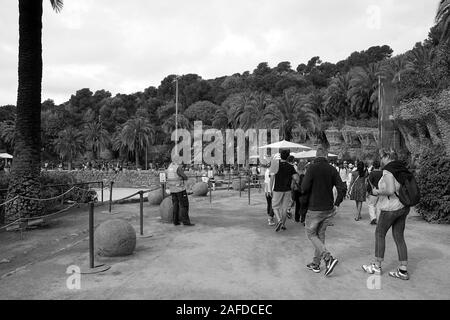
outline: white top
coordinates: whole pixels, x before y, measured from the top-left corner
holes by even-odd
[[[380,210],[385,211],[396,211],[401,209],[405,207],[404,206],[400,201],[398,197],[394,194],[395,195],[388,196],[380,195],[379,198],[377,206]],[[386,190],[386,184],[384,180],[385,176],[390,176],[394,179],[395,187],[395,192],[398,193],[400,188],[400,184],[399,183],[392,174],[391,172],[384,170],[383,171],[383,175],[378,184],[378,188],[381,192],[382,191]]]
[[[268,167],[265,171],[264,178],[265,176],[264,180],[265,186],[265,192],[269,192],[270,180],[270,174],[271,176],[270,171]],[[272,190],[270,191],[273,191],[273,187]]]

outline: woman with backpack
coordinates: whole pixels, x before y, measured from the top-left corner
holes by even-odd
[[[385,238],[388,231],[391,227],[393,236],[397,249],[400,263],[396,271],[388,273],[390,276],[398,279],[409,280],[409,275],[407,269],[407,263],[408,257],[404,234],[406,219],[409,213],[410,207],[401,202],[409,202],[403,198],[409,192],[401,189],[404,185],[412,183],[416,186],[414,177],[408,170],[403,162],[399,161],[396,151],[391,151],[380,150],[381,163],[383,170],[383,174],[378,184],[378,188],[373,188],[372,194],[379,197],[378,205],[381,210],[378,221],[375,234],[375,261],[371,264],[361,266],[366,273],[381,275],[382,269],[381,265],[384,259],[385,249]],[[418,194],[409,193],[412,204],[418,198]]]

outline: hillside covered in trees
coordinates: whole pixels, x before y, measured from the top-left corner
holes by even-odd
[[[378,105],[378,80],[393,82],[398,91],[398,101],[407,101],[423,96],[432,98],[450,85],[450,55],[449,44],[441,41],[442,35],[438,28],[433,27],[425,41],[417,43],[413,49],[401,55],[392,56],[393,50],[387,45],[375,46],[359,52],[354,52],[346,59],[337,63],[323,62],[318,55],[296,67],[286,60],[273,67],[262,61],[254,70],[214,79],[204,79],[198,74],[183,74],[179,79],[179,110],[178,125],[182,128],[191,128],[195,120],[202,120],[204,127],[224,128],[279,128],[282,137],[292,141],[294,132],[301,137],[300,142],[306,141],[312,136],[326,141],[323,132],[331,125],[339,127],[345,122],[365,126],[377,127]],[[139,164],[145,159],[145,150],[157,145],[171,145],[170,136],[175,127],[175,75],[170,75],[163,79],[158,87],[150,86],[141,92],[113,95],[105,90],[92,91],[88,88],[79,89],[67,102],[57,105],[51,100],[43,101],[41,114],[43,155],[44,159],[56,160],[61,158],[68,162],[86,158],[110,158],[133,161]],[[14,150],[15,106],[2,106],[0,110],[0,149]],[[159,153],[150,161],[163,161],[168,158],[169,154]]]

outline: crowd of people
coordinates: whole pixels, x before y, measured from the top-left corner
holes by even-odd
[[[381,265],[384,259],[385,245],[385,238],[388,230],[392,228],[394,240],[397,247],[400,262],[397,270],[389,273],[392,277],[408,281],[409,277],[407,269],[407,248],[404,237],[405,223],[411,207],[418,202],[419,193],[413,174],[409,171],[404,162],[398,160],[397,152],[390,150],[382,150],[378,159],[374,159],[369,167],[363,161],[358,161],[355,166],[351,163],[343,162],[338,164],[329,162],[327,158],[329,152],[320,146],[315,160],[302,165],[296,164],[288,149],[280,151],[280,159],[274,159],[266,166],[264,184],[267,203],[268,226],[274,226],[276,232],[287,229],[286,224],[287,219],[292,219],[292,208],[295,207],[294,219],[305,226],[306,234],[315,249],[312,262],[307,265],[308,269],[317,273],[321,272],[321,262],[325,263],[325,276],[331,275],[338,262],[328,250],[325,245],[325,235],[328,226],[333,225],[332,219],[337,214],[340,204],[347,198],[356,202],[355,221],[360,221],[362,204],[367,201],[370,215],[370,224],[376,225],[375,236],[375,252],[373,262],[361,266],[364,271],[370,274],[381,274]]]

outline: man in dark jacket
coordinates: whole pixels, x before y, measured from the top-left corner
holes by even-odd
[[[320,267],[320,262],[324,259],[326,267],[325,276],[331,274],[338,262],[325,247],[325,232],[331,218],[335,216],[337,207],[341,204],[346,193],[346,186],[342,181],[336,169],[327,162],[328,151],[320,146],[317,151],[315,161],[309,166],[301,186],[302,191],[309,195],[308,206],[308,210],[306,218],[306,231],[308,238],[315,247],[315,252],[313,262],[307,265],[307,268],[317,273],[321,272]],[[334,200],[333,191],[333,187],[336,187],[338,193],[336,200]]]

